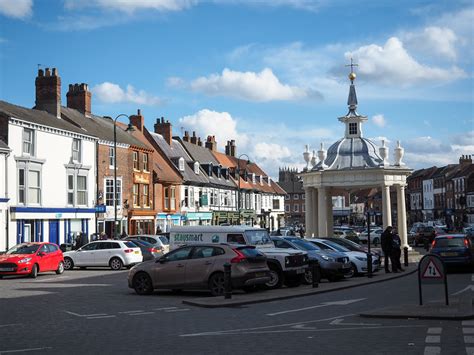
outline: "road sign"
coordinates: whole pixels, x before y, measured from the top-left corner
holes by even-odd
[[[434,254],[426,254],[420,261],[418,267],[419,296],[419,304],[422,305],[422,284],[444,284],[445,295],[446,305],[449,305],[446,274],[444,264],[440,257]]]

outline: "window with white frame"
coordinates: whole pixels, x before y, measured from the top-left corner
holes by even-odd
[[[285,212],[289,213],[290,211],[290,206],[291,205],[287,204],[285,206]]]
[[[41,171],[33,169],[29,167],[23,167],[18,169],[18,204],[32,204],[36,205],[41,204]]]
[[[171,186],[170,191],[170,206],[171,210],[175,210],[176,208],[176,188],[175,186]]]
[[[198,175],[200,170],[200,166],[199,162],[195,162],[194,165],[194,172],[197,176]]]
[[[143,206],[148,207],[149,207],[149,185],[145,185],[147,184],[143,185]]]
[[[34,140],[35,136],[34,135],[34,130],[26,128],[24,128],[23,131],[23,138],[22,136],[23,144],[23,154],[25,155],[34,156],[35,151]]]
[[[26,169],[19,169],[18,174],[18,202],[21,204],[25,204],[26,200]]]
[[[301,209],[302,212],[305,212],[305,204],[302,204]]]
[[[170,187],[165,187],[164,190],[164,208],[165,210],[169,210],[170,204]]]
[[[112,169],[114,167],[114,163],[115,163],[114,159],[115,155],[115,148],[113,147],[109,147],[109,165]]]
[[[178,161],[178,167],[179,171],[184,172],[185,170],[185,162],[183,157],[180,157]]]
[[[285,200],[290,200],[290,195],[288,194],[285,195]]]
[[[143,153],[143,171],[144,171],[148,172],[149,170],[148,154],[147,153]]]
[[[67,177],[67,204],[70,205],[74,205],[74,175],[72,174],[68,174]]]
[[[350,124],[349,122],[349,133],[350,135],[354,135],[357,134],[357,123],[355,123],[351,122]]]
[[[79,139],[73,139],[72,146],[72,160],[75,162],[81,162],[81,140]]]
[[[77,176],[77,197],[76,199],[77,205],[87,205],[87,177],[85,176],[79,176],[81,175]]]
[[[300,205],[296,204],[294,206],[294,212],[299,212],[299,206]]]
[[[184,187],[184,192],[183,207],[189,207],[189,189],[188,187]]]
[[[112,178],[106,178],[105,181],[105,202],[106,206],[114,206],[114,179]],[[120,202],[122,199],[122,182],[121,178],[117,180],[116,202],[116,203],[119,209],[121,205]]]
[[[139,162],[138,158],[139,154],[137,151],[134,151],[133,154],[133,169],[135,170],[139,170]]]
[[[294,200],[298,200],[299,198],[299,194],[294,194],[293,197]]]
[[[139,184],[133,184],[133,206],[138,207],[139,207]]]

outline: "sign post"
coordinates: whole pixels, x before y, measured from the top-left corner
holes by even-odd
[[[434,254],[426,254],[420,261],[418,267],[419,298],[419,304],[423,306],[422,293],[422,284],[439,284],[444,283],[445,297],[445,301],[446,305],[449,305],[447,279],[444,264],[441,258]]]

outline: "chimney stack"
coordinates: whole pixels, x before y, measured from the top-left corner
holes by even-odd
[[[236,149],[235,140],[230,140],[232,141],[227,141],[227,145],[225,147],[225,154],[230,156],[235,157],[236,155]]]
[[[185,131],[183,137],[183,141],[185,142],[189,142],[190,140],[189,132],[187,131]]]
[[[78,84],[77,83],[73,85],[69,84],[69,89],[66,95],[67,99],[67,107],[70,108],[75,109],[82,113],[87,117],[91,117],[91,93],[88,89],[88,85],[84,83]],[[54,68],[53,71],[54,74]]]
[[[38,70],[38,75],[35,80],[36,94],[35,106],[34,109],[46,111],[60,119],[61,117],[61,80],[55,67],[51,74],[50,68],[46,68],[45,73],[42,68]]]
[[[166,123],[163,117],[160,118],[162,119],[158,118],[156,120],[156,124],[155,122],[154,129],[155,133],[162,135],[166,142],[171,146],[172,140],[172,127],[171,123],[167,120],[166,119]]]
[[[197,139],[196,133],[197,132],[193,131],[193,134],[190,140],[191,143],[196,145],[197,143],[198,137]]]
[[[459,164],[472,164],[472,156],[470,155],[462,155],[459,159]]]
[[[200,137],[198,137],[197,145],[202,147],[202,142]]]
[[[215,136],[211,136],[209,135],[205,143],[205,147],[211,150],[212,151],[216,151],[217,149],[217,144],[215,138]]]
[[[133,126],[137,128],[137,130],[141,131],[143,134],[144,124],[144,118],[141,114],[141,110],[139,108],[136,115],[131,115],[130,117],[130,121]]]

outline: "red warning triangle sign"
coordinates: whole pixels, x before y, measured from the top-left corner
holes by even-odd
[[[422,274],[422,278],[439,279],[443,277],[442,274],[436,265],[432,260],[430,260]]]

